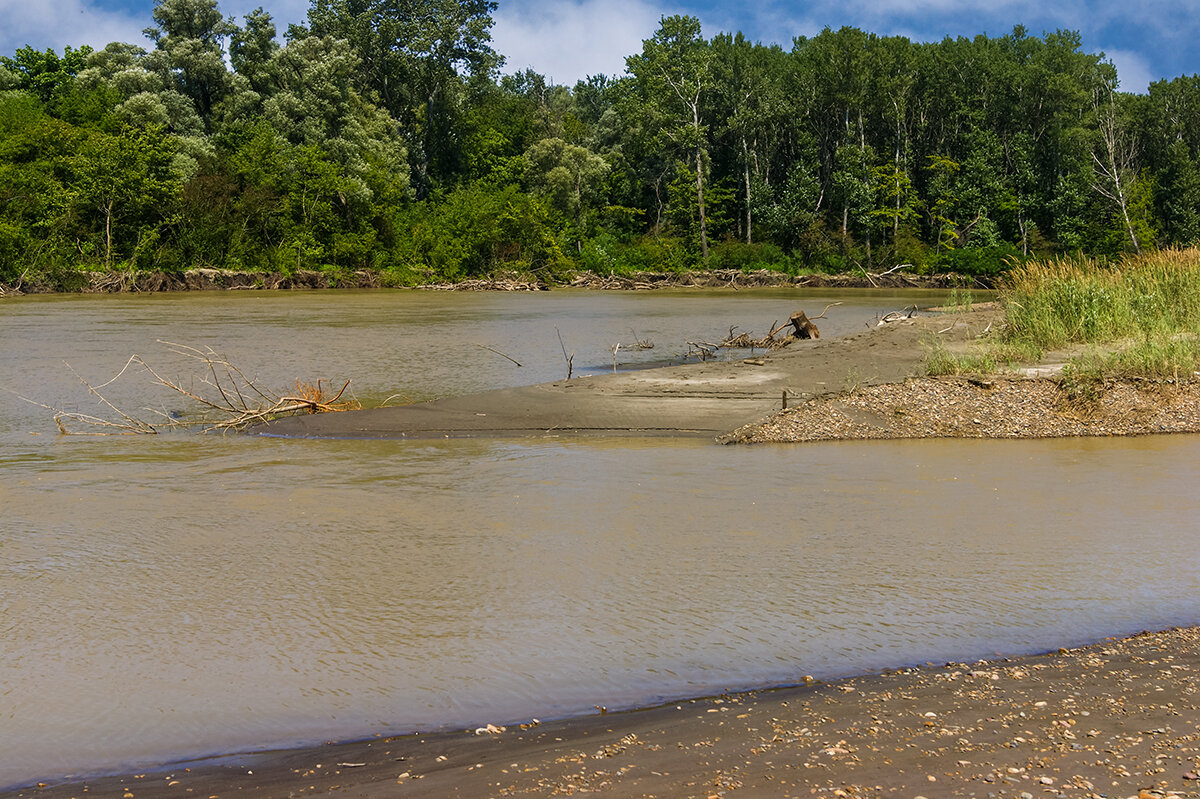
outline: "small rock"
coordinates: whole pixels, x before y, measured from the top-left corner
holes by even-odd
[[[505,732],[506,728],[502,726],[495,725],[490,723],[483,727],[478,728],[474,731],[476,735],[493,734],[493,735]]]

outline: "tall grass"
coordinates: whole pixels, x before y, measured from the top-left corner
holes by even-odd
[[[1025,263],[1012,271],[1000,297],[1006,310],[1005,345],[1042,352],[1076,344],[1122,344],[1109,355],[1091,357],[1093,367],[1122,373],[1162,376],[1195,371],[1200,363],[1200,249],[1168,250],[1131,257],[1109,267],[1084,258]]]
[[[1200,249],[1160,251],[1130,258],[1110,267],[1085,259],[1025,263],[1012,271],[1001,296],[1006,310],[1006,338],[1052,349],[1075,343],[1105,343],[1127,338],[1168,337],[1177,333],[1200,333]]]

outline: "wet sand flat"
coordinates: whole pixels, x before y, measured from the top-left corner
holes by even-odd
[[[808,396],[839,392],[855,387],[893,383],[923,372],[924,354],[922,343],[933,335],[950,344],[971,339],[999,316],[993,310],[953,317],[926,315],[844,337],[801,341],[771,353],[745,351],[745,356],[731,361],[709,362],[566,380],[408,405],[343,413],[293,416],[254,429],[259,434],[309,438],[390,438],[497,435],[646,434],[714,436],[764,418],[782,408],[784,391],[792,401]]]

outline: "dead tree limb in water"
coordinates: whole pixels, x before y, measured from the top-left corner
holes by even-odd
[[[72,434],[65,423],[75,422],[100,428],[99,435],[118,433],[156,434],[167,430],[187,428],[201,428],[203,432],[237,430],[278,417],[301,413],[335,412],[361,408],[359,401],[342,399],[349,386],[349,380],[331,397],[332,387],[327,390],[324,379],[309,384],[296,379],[295,393],[279,394],[260,387],[237,367],[211,349],[202,350],[184,345],[159,341],[177,354],[203,363],[199,384],[208,388],[185,387],[182,381],[166,378],[137,355],[132,355],[117,375],[99,386],[91,385],[68,365],[93,396],[117,418],[108,418],[66,410],[21,397],[27,401],[54,412],[55,421],[62,433]],[[120,409],[99,392],[125,374],[134,363],[140,366],[160,385],[190,399],[201,407],[200,413],[192,415],[174,413],[152,408],[141,409],[162,419],[153,423]]]
[[[512,362],[518,367],[522,367],[522,364],[506,354],[486,345],[477,343],[477,346],[501,356]]]
[[[572,351],[570,355],[568,355],[561,333],[556,326],[556,334],[557,334],[567,367],[567,380],[570,380],[572,376],[573,366],[573,360],[574,352]]]

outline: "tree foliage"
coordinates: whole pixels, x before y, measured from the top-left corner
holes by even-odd
[[[88,269],[222,267],[274,270],[383,270],[396,282],[460,277],[509,268],[555,275],[566,269],[687,268],[700,265],[853,271],[907,264],[991,275],[1026,256],[1078,252],[1099,256],[1200,242],[1200,75],[1156,82],[1144,96],[1121,92],[1115,68],[1071,31],[950,38],[927,44],[846,27],[795,39],[789,48],[752,42],[739,33],[706,37],[695,17],[667,16],[626,63],[626,73],[560,86],[531,70],[499,76],[503,58],[491,47],[491,0],[312,0],[306,22],[279,36],[275,22],[261,7],[238,20],[224,18],[216,0],[156,0],[144,42],[40,52],[26,46],[0,59],[0,281]]]

